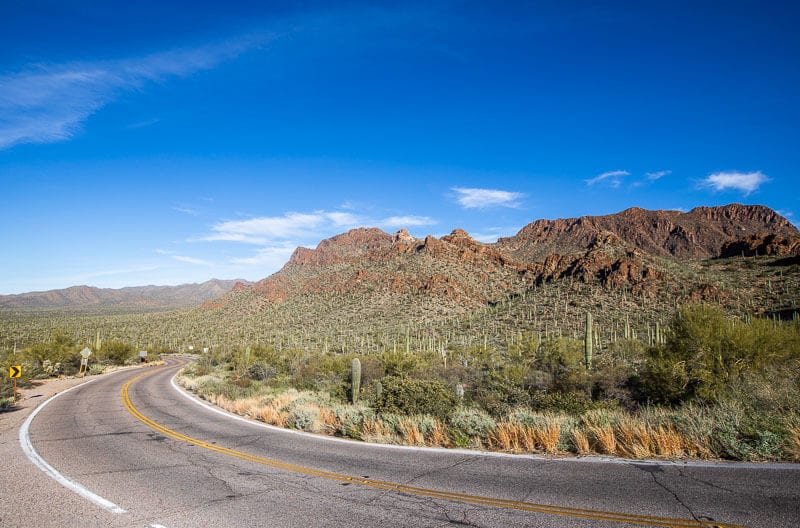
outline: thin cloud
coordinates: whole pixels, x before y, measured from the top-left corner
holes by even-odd
[[[525,197],[523,193],[492,189],[454,187],[452,189],[457,195],[456,200],[458,204],[467,209],[482,209],[492,207],[501,207],[516,208],[520,206],[519,200]]]
[[[645,174],[645,175],[649,181],[655,181],[663,177],[671,174],[673,172],[670,170],[661,170],[663,171],[649,172]]]
[[[281,267],[289,258],[296,248],[296,245],[287,244],[282,245],[260,248],[253,257],[249,257],[232,259],[231,263],[252,266],[256,265],[264,266],[270,269],[276,269]]]
[[[386,218],[379,222],[380,226],[388,228],[426,226],[435,225],[437,221],[427,216],[392,216],[387,218]]]
[[[615,188],[620,186],[623,178],[630,175],[629,171],[621,170],[615,170],[601,173],[593,178],[586,180],[587,185],[591,186],[601,182],[607,183]]]
[[[175,211],[192,216],[199,216],[200,213],[195,209],[192,208],[188,206],[174,206],[172,209]]]
[[[332,230],[356,226],[359,222],[358,217],[352,213],[319,211],[311,213],[301,213],[293,212],[280,216],[251,218],[247,220],[227,221],[216,224],[212,228],[212,233],[200,239],[206,241],[231,241],[255,244],[266,244],[272,241],[290,239],[307,238],[328,233]]]
[[[167,51],[138,58],[113,61],[79,62],[56,65],[31,65],[21,71],[0,76],[0,150],[24,143],[49,143],[68,140],[81,131],[88,118],[124,94],[143,87],[148,83],[164,81],[173,77],[184,77],[215,66],[261,44],[264,38],[249,37],[207,46]]]
[[[736,190],[741,191],[748,195],[758,189],[761,185],[770,179],[760,171],[750,172],[745,173],[736,171],[720,172],[711,174],[702,182],[701,186],[711,188],[716,191]]]
[[[194,265],[205,266],[211,266],[214,264],[209,261],[191,257],[179,255],[173,255],[172,258],[177,261]]]

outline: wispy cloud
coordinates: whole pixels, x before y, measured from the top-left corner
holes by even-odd
[[[591,186],[601,182],[604,182],[615,188],[620,186],[623,178],[630,175],[629,171],[621,170],[614,170],[601,173],[593,178],[586,180],[586,183]]]
[[[452,189],[456,194],[456,200],[458,204],[467,209],[482,209],[492,207],[501,207],[516,208],[520,206],[520,200],[524,197],[523,193],[502,190],[490,189],[453,187]]]
[[[172,255],[171,258],[177,261],[194,265],[205,266],[212,266],[213,264],[212,262],[205,260],[187,256],[179,255]]]
[[[646,178],[650,181],[655,181],[671,174],[673,172],[670,170],[660,170],[662,171],[650,172],[645,174]]]
[[[14,73],[0,75],[0,150],[24,143],[47,143],[68,140],[80,131],[89,117],[124,94],[153,82],[161,82],[173,77],[183,77],[214,66],[264,42],[264,37],[247,37],[207,46],[173,50],[137,58],[112,61],[78,62],[56,65],[36,64]]]
[[[770,179],[760,171],[750,172],[745,173],[736,171],[730,171],[728,172],[719,172],[711,174],[701,182],[701,186],[711,188],[716,191],[734,190],[741,191],[748,195],[758,189],[761,185]]]
[[[231,262],[235,264],[251,265],[258,265],[272,270],[280,268],[284,264],[285,264],[297,246],[293,244],[284,243],[279,245],[260,248],[253,257],[235,258]]]
[[[189,206],[183,205],[177,205],[172,208],[175,211],[192,216],[198,216],[200,213],[195,209]]]
[[[392,216],[381,220],[378,224],[379,226],[387,228],[397,228],[435,225],[437,221],[427,216]]]
[[[332,230],[353,227],[359,225],[359,219],[356,215],[346,212],[333,212],[318,211],[311,213],[305,213],[291,212],[281,216],[251,218],[247,220],[225,221],[212,226],[212,233],[199,239],[207,241],[230,241],[263,245],[274,241],[290,239],[305,239],[315,235],[328,233]]]

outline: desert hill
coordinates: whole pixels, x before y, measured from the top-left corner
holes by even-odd
[[[75,286],[64,289],[0,296],[0,309],[124,309],[170,309],[191,307],[229,292],[237,282],[242,283],[244,281],[213,279],[199,284],[185,284],[177,286],[153,286],[129,287],[118,289],[99,288],[88,286]]]
[[[680,287],[688,299],[704,298],[709,290],[718,295],[718,289],[709,289],[706,284],[687,284],[676,263],[682,263],[686,269],[699,260],[741,253],[751,255],[761,247],[761,255],[798,253],[800,233],[789,221],[765,206],[732,204],[720,207],[698,207],[686,213],[675,211],[650,211],[634,208],[613,215],[554,220],[538,220],[526,226],[516,235],[491,244],[478,243],[460,228],[438,239],[431,235],[419,240],[403,230],[391,235],[376,228],[358,228],[323,241],[314,249],[298,248],[280,271],[248,287],[239,285],[231,294],[205,304],[210,308],[223,308],[244,290],[250,291],[260,303],[281,303],[293,298],[320,295],[347,295],[433,297],[445,306],[461,309],[485,305],[518,293],[535,284],[568,279],[609,289],[622,288],[637,294],[658,295],[660,291]]]

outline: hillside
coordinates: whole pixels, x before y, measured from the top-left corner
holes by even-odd
[[[638,208],[631,208],[616,214],[553,220],[538,220],[522,228],[515,236],[498,240],[497,246],[520,260],[531,261],[540,261],[552,253],[566,254],[584,250],[604,231],[611,232],[632,246],[649,254],[672,257],[682,260],[697,260],[719,256],[723,245],[750,236],[766,233],[796,237],[800,233],[790,222],[768,207],[753,205],[730,204],[718,207],[698,207],[686,213],[662,210],[651,211]]]
[[[118,289],[99,288],[87,286],[76,286],[64,289],[0,296],[0,309],[73,309],[77,310],[94,309],[171,309],[191,307],[224,294],[231,290],[235,283],[243,281],[213,279],[199,284],[185,284],[177,286],[155,286],[129,287]]]
[[[391,236],[377,228],[358,228],[323,241],[314,249],[298,248],[280,271],[254,284],[251,289],[257,304],[281,303],[294,298],[318,295],[369,296],[372,302],[399,296],[411,296],[407,305],[412,306],[422,297],[435,298],[441,306],[458,312],[485,305],[521,292],[533,285],[565,279],[655,296],[664,290],[680,289],[690,298],[703,298],[707,296],[693,291],[709,288],[684,277],[693,262],[738,252],[751,255],[759,249],[746,249],[761,242],[761,255],[791,254],[798,251],[796,240],[800,234],[786,219],[766,207],[733,204],[721,207],[699,207],[687,213],[672,211],[649,211],[634,208],[612,215],[560,220],[538,220],[526,226],[514,237],[501,239],[495,244],[478,243],[460,228],[439,239],[429,236],[417,240],[404,229]],[[206,308],[221,308],[236,300],[248,287],[240,285],[229,295],[206,304]]]

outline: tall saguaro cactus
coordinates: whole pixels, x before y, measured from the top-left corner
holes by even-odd
[[[585,343],[585,362],[587,370],[591,370],[592,366],[592,341],[593,337],[592,324],[592,317],[591,312],[587,311],[586,316]]]
[[[361,381],[361,364],[359,358],[353,358],[351,366],[351,398],[353,404],[357,403],[358,397],[360,391]]]

